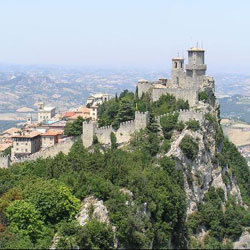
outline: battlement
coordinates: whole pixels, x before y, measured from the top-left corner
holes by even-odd
[[[172,114],[179,113],[178,120],[179,121],[187,122],[188,121],[191,119],[194,119],[202,123],[204,119],[203,113],[199,111],[195,110],[178,110],[180,111],[175,111],[171,113],[167,113],[163,115],[161,115],[155,118],[158,123],[160,124],[160,120],[161,118],[169,115],[170,114]]]
[[[54,145],[55,146],[47,147],[47,148],[43,150],[27,156],[19,158],[15,158],[12,160],[12,164],[16,163],[20,163],[26,161],[31,161],[39,159],[37,158],[42,158],[44,159],[48,157],[52,157],[56,156],[59,152],[63,152],[64,154],[68,154],[71,148],[74,143],[79,137],[70,137],[72,138],[67,138],[66,140]]]
[[[9,155],[5,156],[6,155],[0,155],[0,168],[8,168],[10,165],[10,156]]]
[[[134,132],[144,128],[146,128],[146,127],[148,123],[148,112],[142,113],[136,110],[135,115],[135,119],[133,120],[127,121],[120,123],[119,129],[117,130],[116,130],[111,126],[98,127],[93,123],[88,123],[84,122],[83,125],[83,132],[82,136],[83,144],[86,148],[92,145],[93,141],[93,136],[96,135],[98,139],[99,142],[103,144],[109,144],[111,143],[110,138],[110,133],[112,132],[116,135],[117,141],[117,143],[129,142],[131,136]]]

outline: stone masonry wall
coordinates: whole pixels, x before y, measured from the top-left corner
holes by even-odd
[[[179,113],[178,121],[181,121],[186,122],[190,120],[190,119],[194,119],[200,122],[201,123],[203,122],[204,118],[203,113],[198,111],[192,110],[178,110],[180,111],[175,111]],[[170,114],[168,113],[157,117],[156,116],[156,121],[157,121],[159,125],[160,123],[160,119],[165,116],[167,116]]]
[[[198,100],[198,91],[194,88],[185,89],[175,88],[169,88],[159,89],[155,88],[153,89],[152,90],[152,98],[153,102],[158,101],[161,96],[168,93],[173,95],[178,99],[182,99],[189,102],[190,107],[194,107]]]
[[[38,152],[23,158],[17,159],[12,160],[12,164],[14,163],[18,163],[26,161],[30,161],[35,160],[39,158],[43,158],[52,157],[56,156],[59,152],[63,152],[64,154],[68,154],[71,148],[74,143],[78,138],[78,137],[74,138],[67,138],[66,140],[45,149],[46,150],[40,151]]]
[[[135,115],[135,120],[128,121],[121,123],[118,130],[113,130],[112,126],[108,126],[99,128],[97,128],[97,124],[92,122],[92,123],[83,122],[83,131],[82,138],[83,144],[86,148],[87,147],[91,146],[93,142],[93,135],[97,135],[98,141],[102,144],[110,144],[110,133],[112,132],[116,135],[117,141],[117,143],[129,142],[131,136],[134,132],[144,128],[146,128],[146,127],[148,123],[148,112],[144,113],[136,112]]]
[[[8,168],[10,164],[10,157],[8,156],[0,156],[0,168]]]
[[[146,128],[148,121],[148,113],[144,113],[136,112],[135,120],[125,122],[120,124],[119,130],[115,130],[110,126],[98,128],[96,123],[91,123],[83,122],[83,130],[82,139],[84,147],[90,147],[93,142],[93,135],[97,135],[98,141],[102,144],[110,144],[110,133],[112,132],[116,135],[117,143],[121,143],[128,142],[130,139],[132,134],[136,131]],[[203,120],[203,115],[201,112],[193,110],[178,110],[179,116],[178,120],[185,122],[191,119],[198,120],[201,124]],[[169,114],[165,114],[160,116],[156,117],[156,121],[160,124],[160,118]]]

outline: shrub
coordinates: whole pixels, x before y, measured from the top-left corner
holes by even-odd
[[[165,138],[169,138],[169,134],[172,130],[176,129],[177,121],[178,123],[178,118],[179,114],[177,113],[173,114],[170,114],[167,116],[162,117],[160,120],[160,124],[161,124],[164,135]]]
[[[212,124],[216,123],[216,118],[210,113],[206,113],[205,115],[205,119],[211,123]]]
[[[177,131],[181,132],[185,127],[185,125],[183,121],[182,121],[178,122],[178,124],[176,126]]]
[[[199,100],[206,102],[209,98],[209,94],[205,91],[203,91],[199,93]]]
[[[118,144],[117,146],[117,140],[116,136],[112,131],[110,134],[111,148],[112,149],[117,149]]]
[[[200,125],[199,121],[198,121],[194,119],[193,119],[191,120],[190,120],[186,122],[187,128],[193,131],[196,131],[200,129]]]
[[[170,140],[164,140],[163,144],[162,144],[161,148],[163,151],[163,152],[167,153],[170,149],[171,148],[171,144]]]
[[[182,151],[187,158],[191,160],[193,160],[197,157],[199,149],[199,147],[198,143],[193,140],[190,136],[186,135],[185,135],[180,144],[180,147]]]

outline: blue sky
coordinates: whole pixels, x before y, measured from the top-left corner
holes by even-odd
[[[229,72],[250,73],[249,61],[250,57],[250,0],[135,0],[0,0],[0,62],[23,64],[51,64],[74,65],[105,67],[128,67],[169,69],[171,57],[178,54],[186,56],[186,50],[198,41],[206,50],[206,61],[210,70],[217,72]]]

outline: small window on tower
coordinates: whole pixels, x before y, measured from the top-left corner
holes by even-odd
[[[175,62],[175,68],[177,68],[177,62]]]
[[[181,62],[181,68],[183,68],[183,62]]]

